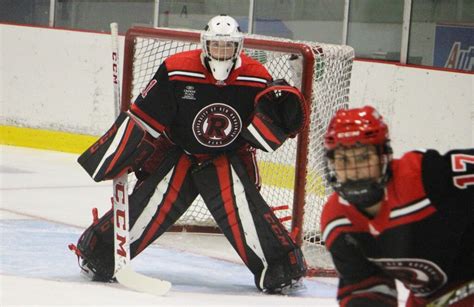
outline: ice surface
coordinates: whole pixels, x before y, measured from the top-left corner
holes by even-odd
[[[173,282],[172,290],[163,298],[128,290],[117,284],[92,283],[80,276],[76,258],[68,249],[67,244],[76,242],[81,232],[91,221],[90,209],[97,206],[102,213],[110,208],[110,183],[95,184],[76,162],[77,155],[7,146],[1,146],[0,180],[1,186],[0,231],[0,264],[1,292],[0,305],[114,305],[209,306],[338,306],[334,298],[336,289],[334,280],[323,281],[312,279],[305,280],[306,289],[292,296],[263,295],[255,288],[252,275],[240,261],[228,243],[219,235],[168,234],[131,262],[138,272],[151,277],[157,277]]]
[[[291,296],[271,295],[262,294],[255,288],[252,275],[242,263],[227,241],[220,235],[166,234],[131,262],[134,268],[145,275],[172,281],[173,287],[166,296],[161,297],[135,292],[124,288],[118,284],[107,284],[90,282],[80,275],[76,257],[68,250],[67,245],[76,242],[81,232],[91,221],[90,209],[97,206],[101,214],[110,208],[111,183],[94,183],[75,161],[78,155],[6,146],[0,147],[0,305],[40,305],[44,306],[61,305],[116,305],[200,306],[338,306],[335,299],[337,279],[328,278],[309,278],[305,280],[306,289]]]

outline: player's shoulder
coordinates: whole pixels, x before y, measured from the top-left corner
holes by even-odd
[[[238,70],[240,76],[244,76],[260,78],[270,81],[272,79],[271,76],[263,64],[262,64],[258,61],[242,53],[241,56],[241,64]]]
[[[452,203],[454,198],[458,204],[463,203],[464,205],[472,208],[472,200],[474,196],[474,148],[468,148],[464,149],[452,149],[443,154],[435,150],[427,150],[423,157],[422,170],[423,182],[428,195],[432,199],[439,205]]]
[[[337,193],[333,193],[328,199],[326,203],[323,208],[321,216],[321,222],[322,238],[326,243],[328,247],[330,246],[332,241],[342,232],[346,231],[350,231],[353,227],[353,225],[346,213],[346,207],[350,204],[340,197]]]
[[[344,217],[345,215],[344,204],[340,201],[344,202],[339,196],[337,193],[332,193],[328,199],[326,203],[323,208],[321,216],[321,225],[323,229],[330,221],[340,217]]]
[[[241,53],[241,57],[242,65],[250,65],[263,66],[263,64],[257,60],[248,55],[244,53]]]
[[[424,154],[424,151],[420,150],[415,150],[405,153],[400,159],[394,159],[391,164],[392,172],[393,176],[397,179],[403,179],[403,177],[416,178],[421,175],[422,162]]]
[[[169,57],[165,60],[165,64],[168,71],[183,70],[181,71],[201,72],[204,68],[201,61],[201,49],[186,51],[174,54]]]
[[[421,151],[411,151],[406,153],[399,159],[394,159],[391,163],[392,178],[388,185],[389,197],[396,197],[397,201],[395,202],[401,205],[424,197],[425,193],[422,178],[422,162],[424,153]]]

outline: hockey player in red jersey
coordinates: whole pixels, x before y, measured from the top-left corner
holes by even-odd
[[[395,279],[401,281],[410,293],[406,306],[424,306],[433,299],[454,288],[474,279],[474,149],[452,150],[443,155],[434,150],[413,151],[405,154],[399,159],[392,159],[387,126],[374,108],[367,106],[362,108],[339,110],[331,120],[325,138],[326,159],[328,168],[328,181],[335,191],[323,208],[322,219],[323,238],[330,253],[339,276],[338,299],[341,306],[397,306],[397,294]]]
[[[293,137],[306,125],[307,117],[305,100],[299,91],[283,81],[274,82],[264,66],[242,53],[243,37],[235,20],[224,14],[211,19],[201,37],[202,49],[184,52],[171,56],[164,61],[146,87],[136,99],[129,113],[122,113],[109,131],[79,158],[79,162],[96,181],[110,179],[127,171],[133,171],[139,180],[130,196],[130,219],[131,257],[135,257],[177,221],[200,194],[219,227],[255,277],[256,286],[264,292],[279,293],[297,284],[306,271],[306,265],[300,250],[259,193],[259,181],[255,156],[255,148],[267,151],[274,151],[289,137]],[[100,218],[96,217],[94,223],[82,234],[75,250],[80,258],[83,270],[92,274],[95,280],[110,281],[114,276],[112,212],[110,211]]]

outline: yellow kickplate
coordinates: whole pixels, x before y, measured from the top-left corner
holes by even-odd
[[[72,153],[82,153],[99,138],[97,136],[85,135],[39,129],[25,128],[10,126],[0,126],[0,144],[5,145],[17,146],[51,150]]]

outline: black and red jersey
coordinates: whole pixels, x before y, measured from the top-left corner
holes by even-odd
[[[442,155],[433,150],[422,152],[410,152],[391,163],[392,177],[386,188],[385,196],[380,210],[376,216],[371,218],[363,214],[334,192],[323,209],[321,225],[324,240],[340,276],[338,298],[342,306],[349,306],[358,304],[369,306],[397,306],[397,294],[394,280],[398,279],[411,291],[407,306],[423,306],[428,301],[464,281],[474,279],[474,148],[465,150],[454,150]]]
[[[242,54],[235,67],[225,82],[215,80],[212,75],[206,68],[201,57],[201,50],[194,50],[173,55],[165,60],[147,86],[138,97],[131,108],[131,112],[156,131],[164,133],[176,144],[190,154],[206,154],[224,152],[236,150],[246,143],[240,136],[241,129],[249,123],[254,110],[254,97],[267,86],[267,82],[271,80],[271,76],[262,64]]]

